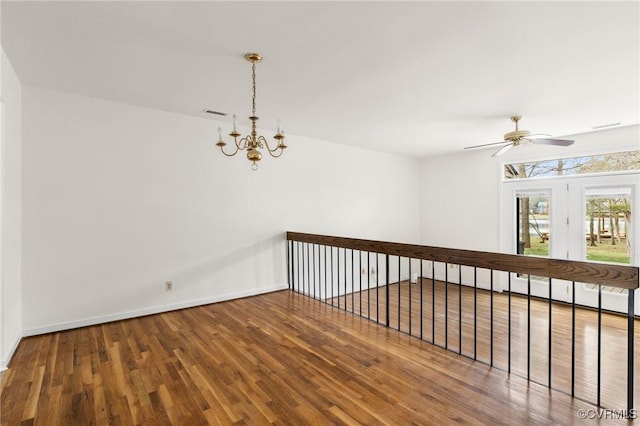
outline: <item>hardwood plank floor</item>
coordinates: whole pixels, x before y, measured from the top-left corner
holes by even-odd
[[[580,421],[576,410],[594,407],[524,379],[487,366],[296,293],[285,291],[28,338],[22,340],[7,371],[2,375],[1,425],[103,425],[162,424],[185,425],[216,424],[475,424],[597,424],[594,420]],[[607,420],[607,424],[629,424],[622,420]]]
[[[446,293],[444,282],[436,281],[432,287],[431,279],[424,279],[422,289],[422,316],[420,308],[420,281],[410,286],[408,281],[389,285],[389,326],[418,337],[422,334],[422,339],[474,358],[490,364],[493,356],[493,365],[507,371],[511,362],[511,372],[527,378],[527,356],[530,360],[530,380],[546,385],[549,383],[549,303],[545,300],[531,299],[531,350],[527,353],[527,300],[525,296],[513,294],[511,298],[511,355],[509,360],[508,294],[493,292],[493,303],[489,291],[477,289],[475,333],[477,337],[474,344],[474,291],[472,287],[449,283]],[[601,359],[601,405],[613,409],[627,407],[627,317],[605,313],[602,316]],[[597,310],[576,308],[575,381],[575,396],[593,403],[597,402]],[[571,394],[571,305],[554,302],[551,306],[551,372],[551,387]],[[380,287],[336,297],[326,302],[384,324],[386,320],[386,287]],[[635,366],[640,366],[640,321],[635,319]],[[640,384],[635,380],[635,408],[640,404]],[[493,353],[491,349],[491,302],[493,306]],[[448,302],[445,306],[445,295]]]

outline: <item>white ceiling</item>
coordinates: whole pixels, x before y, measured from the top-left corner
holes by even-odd
[[[153,2],[26,2],[2,1],[2,45],[23,84],[39,86],[163,110],[202,117],[202,109],[210,109],[238,114],[241,125],[250,113],[250,64],[243,59],[244,52],[259,51],[265,58],[257,67],[257,111],[261,127],[274,130],[279,117],[293,147],[296,135],[417,157],[460,151],[464,146],[501,141],[503,133],[512,130],[509,115],[523,114],[522,128],[559,136],[591,131],[592,127],[611,123],[634,124],[640,122],[640,10],[638,2],[265,2]]]

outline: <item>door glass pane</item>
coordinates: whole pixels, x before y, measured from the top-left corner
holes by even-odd
[[[549,194],[541,193],[521,193],[517,195],[517,254],[543,256],[548,257],[550,253],[550,241],[551,237],[550,218],[550,198]]]
[[[610,188],[594,188],[586,190],[585,245],[586,260],[595,261],[612,262],[626,264],[630,264],[631,240],[631,187],[612,187]]]

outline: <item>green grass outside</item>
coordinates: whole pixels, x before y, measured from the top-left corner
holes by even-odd
[[[531,242],[531,248],[525,248],[524,253],[525,255],[548,256],[549,254],[549,242],[547,241],[542,244],[537,237],[532,237]]]
[[[602,243],[594,247],[590,247],[588,241],[586,242],[587,246],[587,261],[594,261],[611,262],[625,264],[630,264],[630,258],[625,241],[616,243],[613,247],[610,239],[604,239]],[[532,237],[531,244],[531,248],[525,248],[525,255],[549,256],[549,243],[548,241],[541,243],[539,238]]]
[[[626,242],[618,242],[612,247],[610,239],[606,239],[600,244],[599,244],[594,247],[590,247],[588,241],[586,249],[587,255],[587,260],[592,261],[601,261],[628,264],[630,263],[630,258],[627,247]]]

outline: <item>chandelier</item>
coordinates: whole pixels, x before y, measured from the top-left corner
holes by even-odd
[[[256,64],[262,60],[262,56],[257,53],[248,53],[243,56],[246,60],[252,63],[252,115],[248,117],[251,122],[251,131],[249,135],[237,139],[242,135],[236,130],[237,122],[236,115],[233,115],[233,130],[229,134],[234,140],[235,147],[232,153],[225,152],[224,148],[227,144],[222,140],[222,130],[218,126],[218,141],[216,144],[221,150],[223,154],[230,157],[235,155],[240,151],[246,151],[247,159],[252,162],[251,168],[255,171],[258,167],[257,162],[261,160],[262,154],[259,150],[266,150],[271,156],[276,158],[281,156],[287,146],[284,142],[285,137],[284,132],[280,128],[279,121],[276,134],[272,137],[275,139],[275,146],[272,148],[268,141],[262,136],[257,134],[256,125],[258,118],[256,115],[256,71]]]

